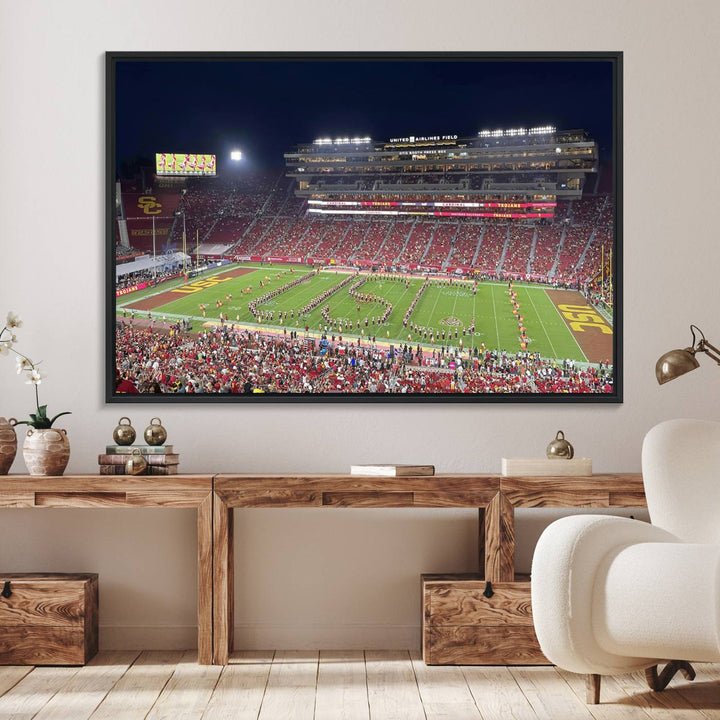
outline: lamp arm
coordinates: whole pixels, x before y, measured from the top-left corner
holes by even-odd
[[[720,365],[720,350],[708,342],[703,338],[699,343],[697,349],[705,353],[719,365]]]

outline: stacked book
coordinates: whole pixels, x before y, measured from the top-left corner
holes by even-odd
[[[436,473],[434,465],[389,464],[380,464],[378,465],[351,465],[350,474],[353,475],[371,477],[401,477],[424,476],[432,476]]]
[[[179,454],[173,452],[173,445],[154,446],[148,445],[107,445],[105,454],[100,454],[98,460],[101,475],[126,475],[126,463],[135,450],[139,450],[147,464],[146,470],[141,474],[150,475],[172,475],[178,473],[179,461]]]

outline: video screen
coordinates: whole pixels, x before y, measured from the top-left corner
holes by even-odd
[[[156,153],[156,175],[161,176],[216,176],[216,156],[211,154]]]

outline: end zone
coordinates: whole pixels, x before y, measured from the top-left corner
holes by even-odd
[[[613,354],[613,328],[579,291],[567,290],[546,290],[546,293],[554,305],[589,362],[593,363],[612,362]]]

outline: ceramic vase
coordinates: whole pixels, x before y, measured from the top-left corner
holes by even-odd
[[[37,429],[29,427],[23,445],[23,456],[30,475],[37,476],[57,476],[62,475],[68,463],[70,454],[70,446],[66,431],[62,429]]]
[[[17,450],[17,437],[13,425],[15,420],[7,421],[4,417],[0,417],[0,475],[7,475],[15,457]]]

